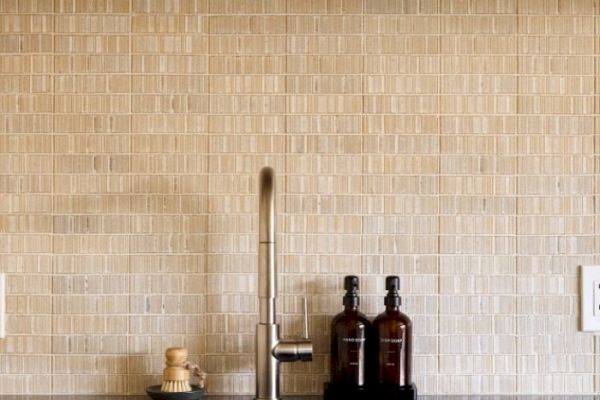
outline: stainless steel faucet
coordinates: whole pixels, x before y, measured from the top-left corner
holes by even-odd
[[[256,400],[279,400],[279,362],[311,361],[313,352],[312,343],[308,338],[308,329],[306,299],[304,299],[304,338],[299,340],[282,340],[279,336],[279,326],[276,320],[277,273],[276,264],[276,251],[275,247],[276,239],[275,229],[276,225],[275,210],[275,178],[274,169],[265,166],[260,172],[259,194],[259,258],[258,262],[260,315],[256,330]]]

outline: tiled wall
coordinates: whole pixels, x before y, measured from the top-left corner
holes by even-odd
[[[146,385],[159,382],[165,347],[184,344],[209,373],[209,389],[215,393],[253,393],[254,326],[257,320],[257,173],[262,165],[272,165],[278,173],[280,319],[285,335],[300,333],[300,296],[308,293],[316,353],[312,364],[283,365],[284,392],[318,393],[328,374],[328,324],[339,309],[342,275],[360,274],[364,309],[371,317],[381,310],[385,274],[401,274],[406,309],[416,325],[414,372],[421,393],[591,393],[600,391],[600,340],[577,332],[577,265],[600,263],[600,86],[600,0],[0,0],[0,270],[8,274],[8,337],[0,342],[0,393],[141,393]]]

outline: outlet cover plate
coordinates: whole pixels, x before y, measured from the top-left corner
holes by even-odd
[[[600,266],[596,265],[589,265],[585,266],[581,266],[580,283],[580,319],[581,331],[588,332],[594,332],[600,335]]]

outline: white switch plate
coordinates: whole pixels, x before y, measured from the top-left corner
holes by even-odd
[[[593,313],[594,317],[600,317],[600,280],[594,280],[593,283],[593,295],[594,299],[593,306]]]
[[[6,287],[5,283],[6,279],[4,273],[0,273],[0,338],[6,338]]]
[[[581,330],[585,332],[595,332],[596,334],[600,334],[600,266],[581,266],[580,283],[581,315]]]

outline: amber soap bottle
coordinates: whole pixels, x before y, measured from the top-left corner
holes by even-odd
[[[344,286],[346,293],[343,299],[344,311],[333,318],[331,329],[331,382],[336,385],[343,385],[347,387],[362,388],[366,386],[368,379],[367,375],[369,367],[368,360],[369,347],[371,340],[372,331],[371,325],[366,316],[359,311],[359,298],[358,293],[359,281],[357,276],[345,276],[344,281]]]
[[[387,294],[385,298],[386,310],[373,321],[375,354],[377,359],[377,384],[383,387],[404,387],[412,384],[411,368],[412,356],[412,323],[408,316],[400,311],[401,299],[399,292],[400,278],[396,276],[387,276],[386,281]]]

